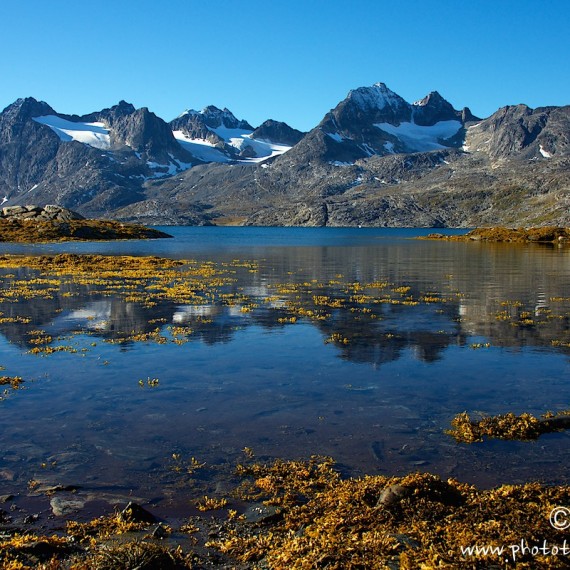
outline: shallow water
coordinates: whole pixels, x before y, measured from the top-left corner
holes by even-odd
[[[533,480],[569,482],[569,432],[543,436],[535,443],[490,441],[469,446],[457,444],[444,433],[454,415],[463,411],[486,414],[557,411],[570,407],[570,249],[559,247],[419,241],[408,238],[430,230],[233,228],[165,228],[176,237],[171,240],[80,244],[2,245],[3,253],[89,253],[151,255],[232,264],[236,260],[256,262],[256,268],[236,263],[232,290],[244,296],[252,310],[220,304],[180,305],[164,302],[152,307],[97,293],[85,285],[65,285],[50,298],[0,303],[0,312],[30,317],[31,323],[0,323],[0,362],[5,374],[23,376],[25,389],[9,391],[0,403],[0,493],[30,493],[28,482],[81,486],[76,495],[85,500],[115,501],[130,497],[151,502],[166,512],[186,506],[195,495],[223,491],[236,463],[245,459],[242,448],[251,447],[257,459],[308,457],[312,454],[332,455],[346,474],[403,474],[413,470],[428,471],[487,486]],[[109,342],[129,332],[146,333],[159,326],[165,336],[171,325],[192,327],[193,332],[184,344],[147,342]],[[326,307],[326,320],[300,316],[295,323],[287,322],[286,302],[312,308],[315,296],[344,300],[343,308]],[[78,353],[30,354],[30,330],[42,329],[58,343],[74,346]],[[385,287],[370,294],[393,302],[359,304],[350,300],[356,284],[385,283]],[[0,286],[10,287],[12,275],[28,280],[33,274],[28,269],[2,269]],[[206,463],[203,469],[188,473],[190,457]],[[336,333],[348,343],[327,342]],[[154,387],[146,380],[160,379]]]

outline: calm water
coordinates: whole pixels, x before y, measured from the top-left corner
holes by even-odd
[[[491,441],[469,446],[457,444],[444,433],[454,415],[463,411],[488,413],[557,411],[570,408],[570,270],[570,248],[416,241],[410,238],[430,231],[426,230],[230,228],[167,228],[175,239],[140,242],[40,245],[2,245],[3,253],[89,253],[151,255],[227,263],[237,260],[258,262],[257,270],[236,269],[234,288],[255,307],[247,312],[215,303],[185,306],[164,302],[150,308],[97,293],[83,285],[65,285],[51,298],[0,304],[3,314],[29,317],[30,323],[0,323],[0,362],[5,374],[23,376],[26,390],[9,391],[0,404],[0,494],[29,494],[28,481],[80,486],[74,496],[82,501],[119,501],[129,497],[150,501],[162,512],[185,508],[196,495],[225,491],[235,464],[244,459],[243,447],[251,447],[258,459],[307,457],[313,454],[332,455],[346,474],[401,474],[418,469],[487,486],[538,479],[553,483],[570,481],[569,433],[551,434],[532,443]],[[143,342],[109,343],[123,333],[146,333],[158,327],[174,325],[191,327],[194,331],[186,344]],[[383,282],[391,299],[415,299],[418,303],[370,303],[368,312],[354,307],[346,286]],[[308,307],[317,295],[343,300],[343,308],[327,308],[327,320],[299,317],[294,324],[287,322],[286,302]],[[42,329],[58,343],[76,346],[78,353],[29,354],[31,330]],[[31,272],[0,269],[0,287],[10,287],[10,274],[29,279]],[[191,456],[208,465],[193,475],[186,468]],[[335,333],[348,343],[325,342]],[[146,379],[159,378],[158,386],[148,386]]]

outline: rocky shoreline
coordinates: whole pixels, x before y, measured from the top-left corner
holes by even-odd
[[[563,551],[562,519],[552,518],[553,507],[569,504],[570,487],[566,485],[549,486],[536,483],[503,486],[486,490],[451,479],[445,480],[428,473],[412,473],[400,478],[376,475],[347,480],[340,475],[331,458],[312,456],[309,460],[256,463],[249,458],[235,467],[235,473],[243,482],[223,497],[190,498],[186,515],[177,520],[160,519],[154,515],[152,506],[130,502],[104,515],[82,523],[69,516],[55,516],[60,526],[43,525],[45,514],[24,512],[13,497],[7,496],[1,499],[8,510],[0,509],[0,564],[9,569],[56,569],[81,568],[99,570],[127,568],[164,568],[181,569],[216,568],[232,569],[337,568],[498,568],[508,562],[524,568],[568,568],[570,547]],[[527,550],[510,547],[500,555],[493,551],[472,551],[468,548],[478,544],[527,546]],[[57,486],[43,491],[54,500],[63,491]],[[543,553],[533,548],[544,544],[557,546]]]
[[[566,243],[570,242],[570,228],[555,226],[546,226],[544,227],[522,228],[492,227],[484,228],[476,228],[463,235],[446,235],[439,233],[432,233],[427,236],[419,239],[426,239],[456,241],[510,242],[513,243]]]
[[[77,213],[57,205],[47,205],[43,207],[33,205],[3,207],[0,213],[0,242],[13,242],[28,243],[62,241],[86,241],[140,239],[152,239],[172,237],[167,233],[136,224],[105,220],[86,219]]]

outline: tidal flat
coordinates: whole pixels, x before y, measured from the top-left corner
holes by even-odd
[[[52,556],[90,568],[128,567],[128,554],[175,567],[217,566],[286,568],[431,567],[444,564],[468,568],[500,561],[493,555],[464,555],[460,549],[476,542],[548,541],[553,545],[563,535],[549,524],[549,509],[570,504],[567,429],[541,435],[532,442],[484,439],[467,445],[446,434],[458,413],[477,419],[505,414],[559,415],[568,409],[570,337],[570,260],[566,248],[527,245],[412,241],[410,233],[383,231],[304,231],[271,229],[173,228],[174,240],[128,244],[15,246],[0,257],[0,310],[3,450],[0,466],[3,541],[0,557],[15,568],[47,563]],[[516,561],[532,567],[564,567],[567,557],[529,555]],[[145,520],[123,513],[128,502],[141,506],[153,517]]]

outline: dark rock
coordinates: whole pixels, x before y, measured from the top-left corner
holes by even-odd
[[[293,146],[299,142],[304,137],[305,133],[292,128],[284,122],[277,121],[270,119],[263,123],[253,131],[252,138],[257,139],[266,140],[274,143]]]
[[[418,550],[422,545],[416,540],[404,534],[398,533],[400,534],[390,534],[389,536],[396,539],[401,546],[407,548],[414,550]]]
[[[240,158],[254,158],[257,156],[256,152],[253,147],[249,145],[245,145],[242,149],[239,154]]]
[[[157,523],[157,518],[148,511],[136,503],[130,501],[125,508],[119,513],[119,517],[122,521],[126,522],[135,523]]]
[[[452,105],[447,101],[436,91],[429,93],[425,98],[413,104],[415,108],[413,115],[414,122],[419,125],[425,126],[429,126],[441,121],[462,119],[462,114],[454,109]]]
[[[64,485],[58,484],[56,485],[40,485],[34,489],[35,494],[47,494],[49,495],[58,492],[76,492],[79,488],[78,486],[70,485]]]
[[[46,562],[52,559],[70,554],[74,552],[78,551],[78,547],[71,544],[64,544],[41,539],[36,541],[24,543],[17,548],[19,558],[26,557],[26,564],[32,567],[36,567],[39,563]]]
[[[403,499],[411,495],[413,489],[398,484],[394,484],[384,489],[380,494],[376,507],[389,507],[393,506],[397,504]]]
[[[168,533],[165,527],[162,523],[159,523],[153,530],[151,534],[153,538],[161,540],[168,537]],[[145,522],[147,521],[142,521]]]
[[[262,503],[250,505],[244,513],[247,522],[254,523],[264,523],[275,522],[279,520],[283,517],[282,511],[278,507],[265,505]]]

